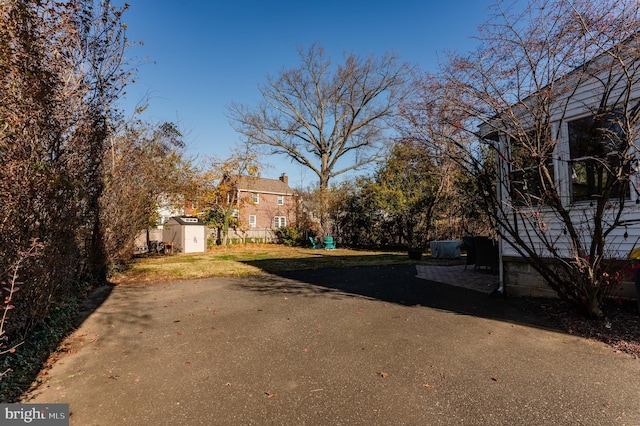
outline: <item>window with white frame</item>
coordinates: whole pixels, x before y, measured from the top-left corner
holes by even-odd
[[[278,195],[277,198],[277,205],[281,206],[284,205],[284,195]]]
[[[286,225],[286,217],[284,216],[275,216],[274,219],[274,229],[275,229],[287,226]]]
[[[249,224],[250,228],[255,228],[257,220],[256,219],[256,215],[249,215]]]
[[[605,189],[609,188],[609,197],[612,199],[629,197],[629,187],[627,181],[618,179],[617,176],[621,171],[623,176],[628,176],[628,170],[620,170],[629,167],[621,162],[620,154],[625,148],[625,136],[620,115],[616,113],[610,113],[599,117],[590,116],[566,122],[567,128],[570,156],[571,190],[571,198],[573,202],[587,201],[602,194]]]
[[[521,140],[513,139],[510,144],[510,177],[512,202],[517,206],[526,206],[539,205],[543,203],[550,186],[554,181],[553,146],[549,129],[545,129],[542,133],[530,132],[523,136]],[[544,158],[542,162],[536,161],[535,158]]]
[[[259,194],[260,193],[252,193],[251,197],[253,205],[254,204],[259,204],[260,199]]]

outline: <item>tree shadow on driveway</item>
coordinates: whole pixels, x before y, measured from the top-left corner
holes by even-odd
[[[407,306],[422,306],[467,315],[512,322],[549,329],[559,330],[548,320],[526,312],[524,300],[516,298],[494,298],[484,293],[460,287],[417,278],[415,265],[395,265],[389,266],[315,269],[286,272],[276,272],[275,275],[286,280],[263,279],[253,279],[240,286],[247,290],[266,293],[290,293],[312,297],[328,297],[339,298],[357,296]],[[246,262],[260,268],[261,261]]]

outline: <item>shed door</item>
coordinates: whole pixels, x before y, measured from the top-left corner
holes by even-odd
[[[200,226],[184,226],[184,253],[204,252],[206,247],[206,241],[204,241],[204,233],[203,231],[204,227]]]

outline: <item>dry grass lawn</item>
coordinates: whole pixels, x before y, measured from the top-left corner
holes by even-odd
[[[250,244],[227,247],[214,247],[206,253],[165,255],[154,255],[135,259],[126,271],[117,274],[111,279],[114,284],[121,284],[182,279],[193,279],[224,276],[245,276],[296,270],[332,267],[343,267],[400,264],[412,263],[406,253],[396,252],[370,251],[343,249],[328,250],[293,247],[271,244]]]

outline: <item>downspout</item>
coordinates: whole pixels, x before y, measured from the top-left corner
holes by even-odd
[[[498,240],[498,245],[499,263],[498,267],[499,273],[499,286],[495,293],[501,295],[505,295],[504,276],[503,253],[503,243],[504,245],[503,239],[499,237]]]
[[[496,191],[499,204],[503,202],[504,185],[503,184],[505,176],[504,164],[501,160],[501,156],[500,154],[505,146],[505,134],[499,134],[497,140],[494,140],[477,134],[482,141],[495,147],[497,154],[497,168]],[[504,248],[504,242],[500,232],[497,232],[498,248],[498,260],[499,282],[499,287],[491,294],[495,296],[499,295],[503,296],[506,294],[506,290],[504,282],[504,264],[503,260]],[[503,210],[500,207],[497,214]]]
[[[497,132],[498,134],[496,139],[491,138],[488,133],[483,134],[479,131],[474,134],[481,141],[495,148],[497,168],[496,185],[496,190],[498,202],[502,204],[504,197],[504,183],[505,174],[508,176],[504,169],[504,165],[500,158],[500,154],[507,145],[506,140],[507,136],[503,133]],[[506,290],[504,282],[504,263],[503,259],[504,249],[504,239],[500,236],[500,232],[498,232],[498,274],[500,283],[497,289],[493,291],[492,295],[506,295]],[[497,213],[499,215],[502,210],[501,207]]]
[[[497,142],[498,158],[499,165],[498,172],[500,175],[496,182],[499,202],[502,203],[504,199],[504,190],[505,174],[508,176],[511,174],[505,172],[503,161],[500,159],[505,157],[500,155],[504,150],[505,146],[507,145],[505,139],[507,136],[499,133]],[[506,294],[506,290],[504,280],[504,263],[503,259],[504,249],[504,240],[501,236],[501,232],[498,232],[498,246],[499,266],[498,264],[499,272],[499,286],[495,294],[505,296]],[[503,212],[502,207],[498,211]]]

